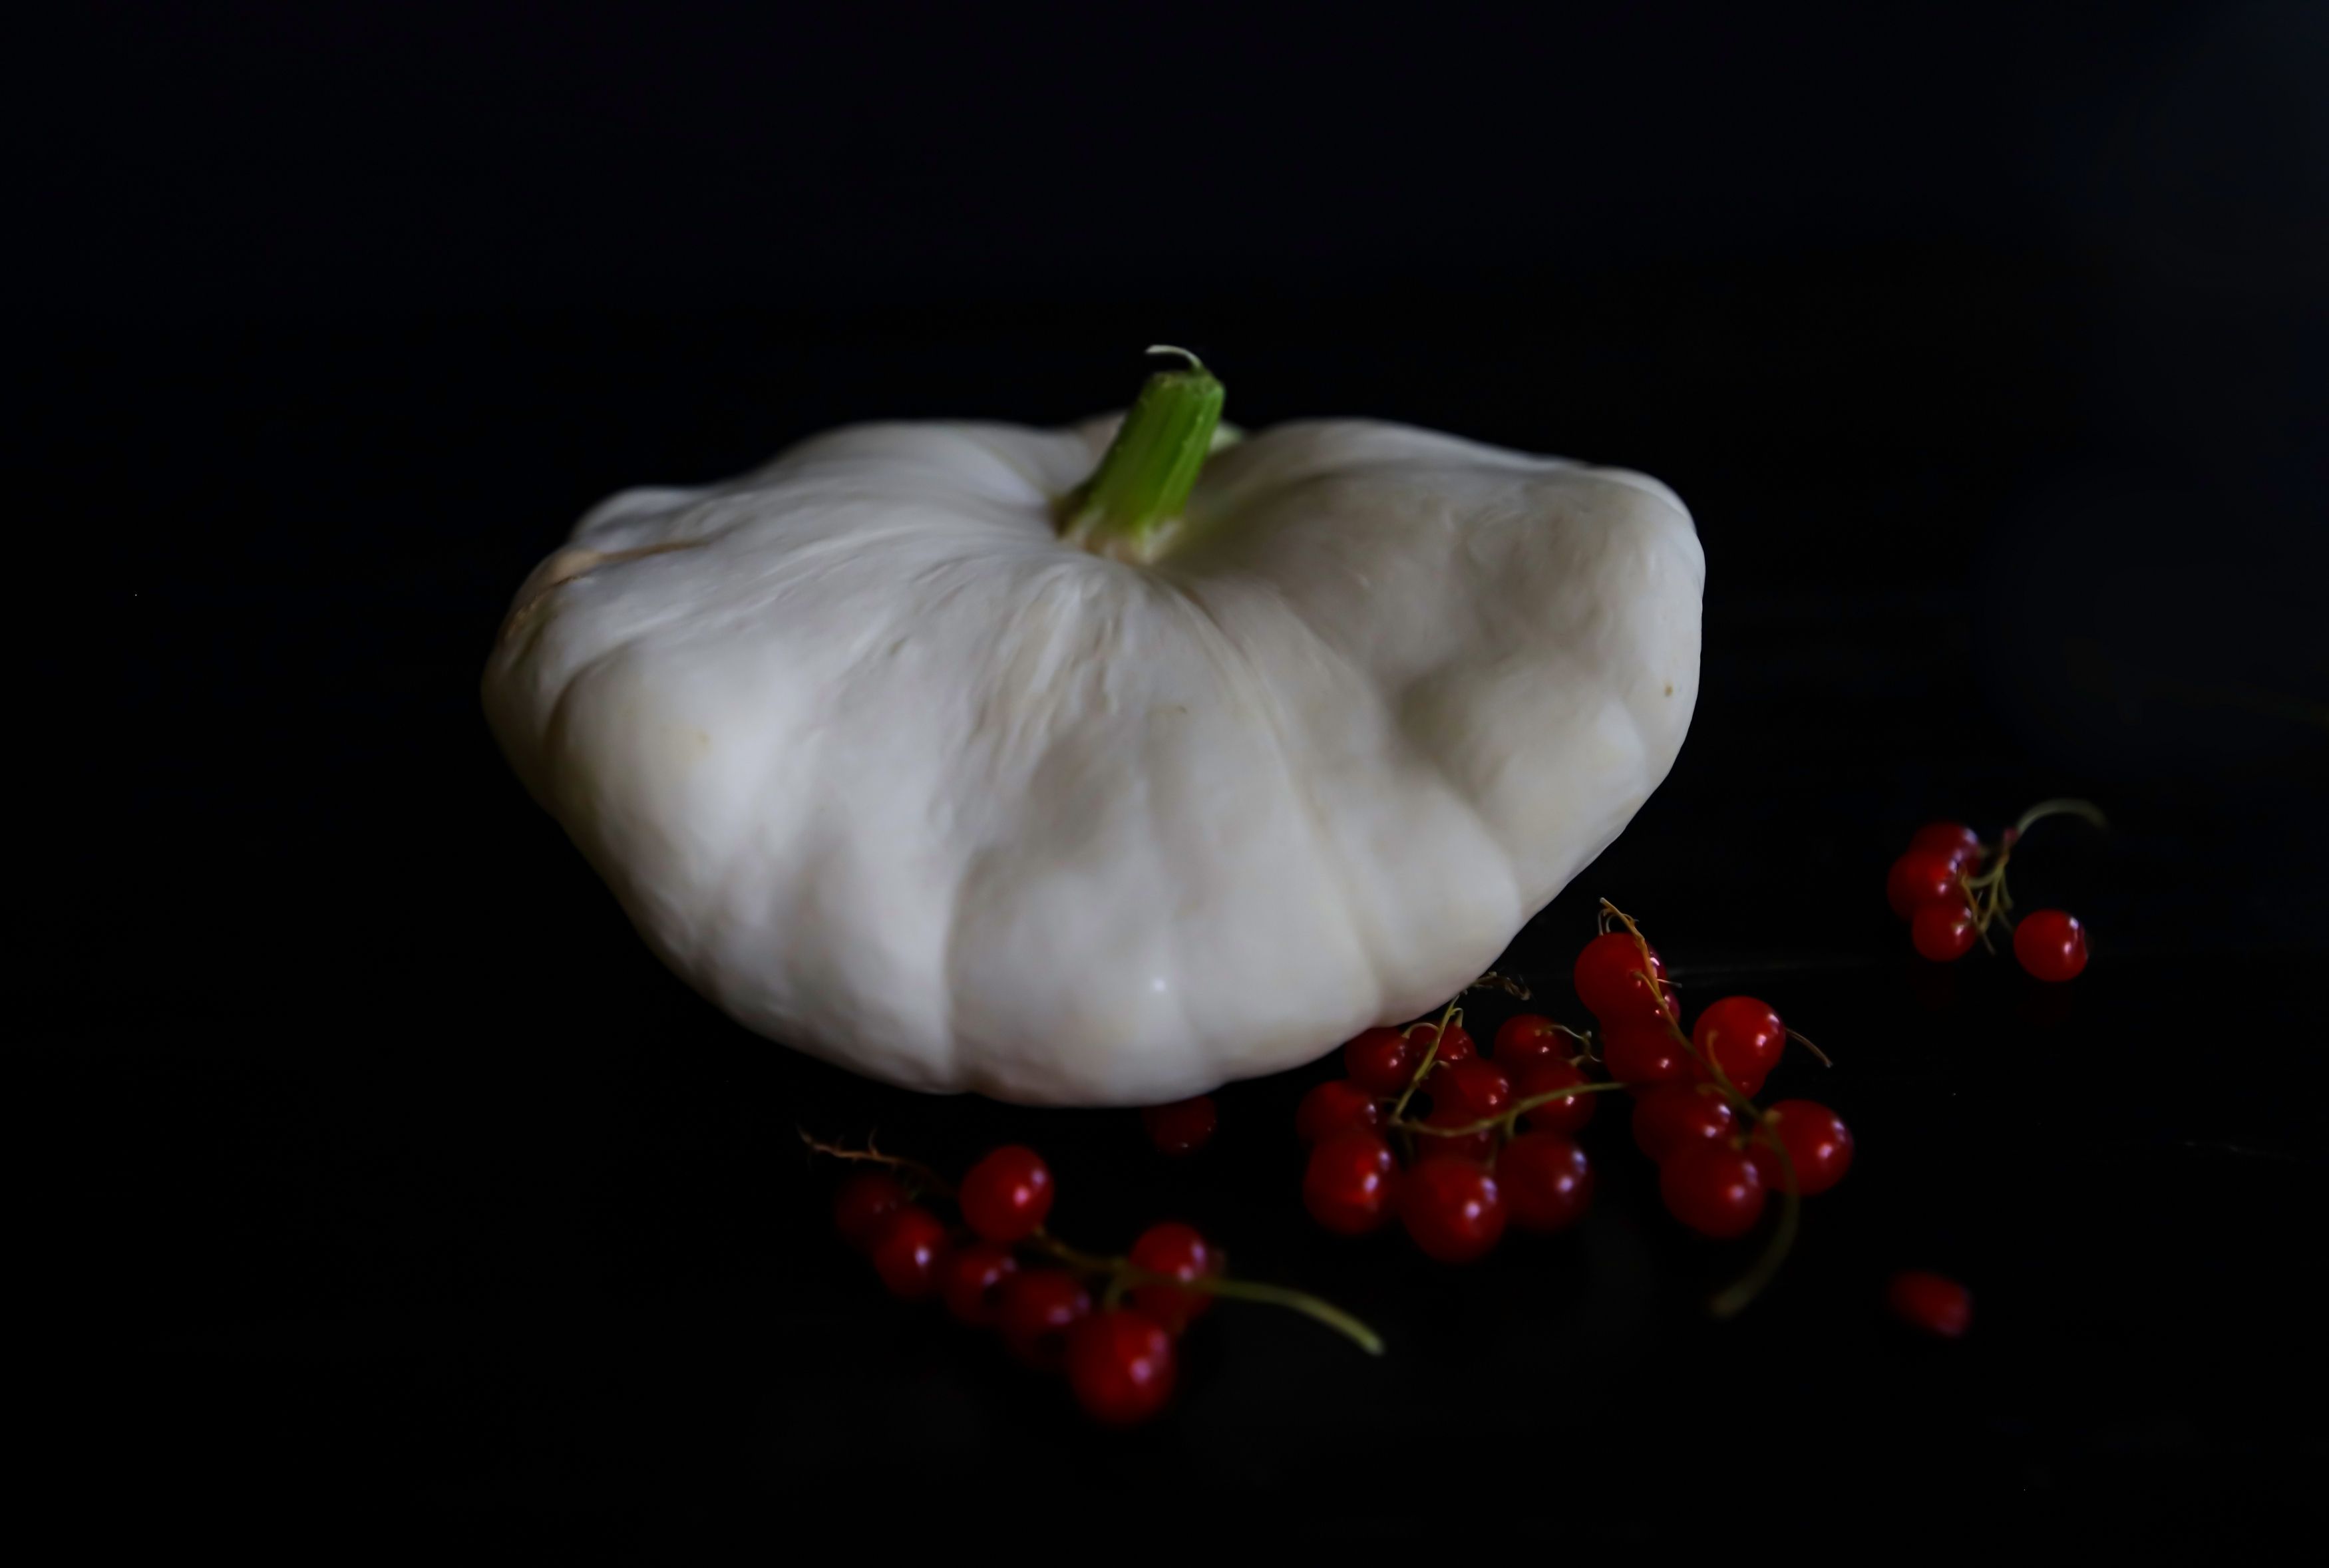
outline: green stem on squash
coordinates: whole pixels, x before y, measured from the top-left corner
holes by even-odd
[[[1188,367],[1151,375],[1090,478],[1062,499],[1058,509],[1060,533],[1066,541],[1117,559],[1152,560],[1174,537],[1196,477],[1213,445],[1225,399],[1223,385],[1189,352],[1160,345],[1149,352],[1180,353],[1188,360]]]

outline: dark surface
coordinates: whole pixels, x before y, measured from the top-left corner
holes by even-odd
[[[2023,43],[2086,65],[1949,142],[1919,141],[1883,92],[1821,99],[1819,60],[1774,87],[1813,96],[1757,146],[1841,148],[1858,122],[1919,178],[1863,212],[1844,200],[1862,152],[1781,165],[1786,221],[1757,226],[1703,192],[1623,244],[1575,252],[1530,229],[1478,268],[1422,247],[1359,267],[1239,174],[1222,197],[1256,230],[1193,284],[1104,266],[1068,282],[1012,218],[941,287],[880,233],[834,244],[917,277],[788,274],[815,304],[645,274],[651,249],[587,257],[568,288],[517,298],[532,252],[489,228],[472,273],[424,223],[422,282],[359,247],[325,266],[371,299],[269,298],[232,266],[57,270],[60,306],[23,332],[20,528],[68,559],[52,595],[27,577],[33,733],[56,796],[22,831],[35,928],[19,952],[11,1138],[24,1156],[41,1491],[108,1532],[497,1518],[679,1540],[940,1520],[967,1504],[1122,1513],[1131,1498],[1259,1506],[1353,1538],[1447,1537],[1482,1477],[1496,1518],[1557,1517],[1559,1537],[1652,1538],[1881,1505],[1920,1534],[1995,1520],[2236,1540],[2310,1494],[2324,1465],[2315,1272],[2329,1138],[2315,976],[2329,943],[2322,500],[2318,115],[2278,89],[2318,33],[2268,7],[2214,23],[2152,13],[2107,39],[2051,22]],[[1703,692],[1681,762],[1628,834],[1521,935],[1504,964],[1579,1024],[1565,974],[1604,894],[1641,916],[1693,997],[1761,994],[1836,1056],[1832,1073],[1793,1059],[1772,1087],[1828,1099],[1857,1131],[1861,1155],[1768,1298],[1727,1327],[1700,1308],[1752,1254],[1678,1235],[1611,1106],[1587,1131],[1601,1192],[1579,1232],[1444,1271],[1393,1238],[1338,1245],[1301,1216],[1290,1108],[1322,1068],[1226,1090],[1215,1145],[1178,1165],[1149,1153],[1130,1113],[1036,1113],[876,1091],[740,1032],[663,972],[495,756],[473,693],[506,596],[589,502],[624,484],[712,478],[844,418],[942,413],[1055,421],[1122,400],[1158,338],[1206,352],[1240,421],[1360,411],[1655,472],[1692,502],[1710,559]],[[1381,1362],[1287,1315],[1225,1306],[1190,1338],[1185,1396],[1155,1429],[1108,1438],[936,1310],[895,1307],[825,1229],[831,1176],[799,1153],[800,1124],[958,1165],[1006,1135],[1039,1142],[1061,1174],[1060,1232],[1104,1249],[1170,1216],[1215,1235],[1240,1272],[1315,1289],[1382,1329]],[[2041,988],[2003,960],[1924,966],[1882,906],[1883,869],[1917,822],[1957,815],[1991,830],[2050,794],[2098,800],[2115,831],[2050,822],[2015,861],[2021,898],[2086,916],[2097,957],[2075,984]],[[1909,1264],[1959,1275],[1977,1301],[1966,1342],[1921,1342],[1883,1319],[1883,1279]],[[227,124],[197,117],[155,164],[233,205],[270,187],[233,159],[190,174]],[[410,226],[418,190],[359,165],[288,234],[337,232],[369,192]],[[1948,40],[1902,89],[1912,108],[1981,48]],[[1587,185],[1577,211],[1623,230],[1624,195]],[[509,149],[461,117],[412,134]],[[591,188],[573,180],[539,199],[580,222]],[[302,158],[363,150],[357,113]],[[1993,202],[1982,169],[2038,171]],[[227,249],[280,263],[272,230]],[[681,167],[672,132],[637,155]]]

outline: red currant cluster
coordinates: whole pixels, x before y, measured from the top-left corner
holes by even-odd
[[[1347,1335],[1370,1353],[1381,1354],[1381,1342],[1365,1326],[1318,1299],[1284,1288],[1228,1277],[1221,1253],[1192,1226],[1173,1221],[1150,1226],[1121,1257],[1088,1254],[1058,1241],[1044,1226],[1055,1195],[1051,1171],[1038,1151],[1017,1144],[994,1150],[951,1187],[926,1166],[883,1153],[823,1143],[802,1135],[816,1152],[875,1166],[845,1180],[834,1199],[834,1222],[843,1237],[867,1256],[890,1292],[903,1300],[939,1297],[955,1319],[996,1331],[1017,1360],[1040,1371],[1063,1372],[1078,1403],[1096,1420],[1119,1426],[1145,1421],[1164,1407],[1175,1382],[1177,1338],[1221,1296],[1272,1303],[1299,1310]],[[950,1227],[925,1205],[925,1197],[951,1201],[961,1223]]]
[[[2054,815],[2077,815],[2103,826],[2100,812],[2083,801],[2054,800],[2033,807],[1993,846],[1984,843],[1971,828],[1954,822],[1933,822],[1919,830],[1887,875],[1887,898],[1895,914],[1909,922],[1912,944],[1919,955],[1938,962],[1952,962],[1966,953],[1977,941],[1991,950],[1990,927],[2002,925],[2012,933],[2014,955],[2025,972],[2044,981],[2066,981],[2081,972],[2089,958],[2084,928],[2075,916],[2058,909],[2038,909],[2015,923],[2006,917],[2013,904],[2005,885],[2005,869],[2016,845],[2034,822]]]
[[[1793,1238],[1796,1199],[1833,1188],[1851,1164],[1853,1141],[1835,1113],[1810,1100],[1784,1100],[1764,1109],[1754,1101],[1791,1038],[1819,1054],[1759,1000],[1733,996],[1711,1004],[1687,1035],[1662,962],[1629,917],[1604,903],[1601,933],[1581,951],[1573,972],[1578,994],[1600,1025],[1599,1080],[1591,1075],[1593,1038],[1531,1013],[1510,1019],[1497,1030],[1491,1056],[1482,1057],[1453,1004],[1438,1020],[1366,1031],[1344,1046],[1345,1077],[1317,1084],[1298,1107],[1297,1134],[1312,1148],[1304,1180],[1305,1207],[1323,1226],[1344,1235],[1367,1234],[1396,1216],[1420,1250],[1438,1262],[1466,1263],[1494,1249],[1508,1223],[1536,1233],[1562,1230],[1586,1212],[1593,1188],[1592,1168],[1572,1137],[1594,1114],[1592,1094],[1623,1088],[1634,1094],[1633,1141],[1660,1166],[1662,1198],[1677,1219],[1709,1237],[1738,1237],[1756,1225],[1772,1188],[1787,1196],[1787,1212],[1763,1263],[1715,1302],[1724,1316],[1744,1306],[1768,1279]],[[1429,1110],[1410,1114],[1419,1095]]]

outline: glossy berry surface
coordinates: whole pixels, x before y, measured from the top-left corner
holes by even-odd
[[[940,1293],[949,1313],[960,1321],[977,1327],[992,1326],[997,1320],[1003,1285],[1018,1269],[1016,1258],[1008,1247],[997,1244],[977,1243],[954,1251],[946,1257],[940,1270]]]
[[[1473,1057],[1435,1073],[1429,1086],[1435,1110],[1447,1112],[1453,1120],[1470,1122],[1495,1116],[1510,1107],[1513,1097],[1512,1080],[1504,1068],[1488,1059]]]
[[[1526,1064],[1545,1060],[1565,1060],[1579,1050],[1577,1043],[1551,1019],[1532,1014],[1518,1014],[1504,1021],[1494,1038],[1492,1057],[1508,1072],[1517,1073]]]
[[[911,1204],[891,1214],[869,1251],[870,1259],[887,1289],[898,1298],[910,1300],[928,1296],[937,1289],[948,1244],[947,1228],[927,1210]]]
[[[1794,1171],[1799,1195],[1808,1197],[1823,1193],[1839,1183],[1851,1166],[1854,1150],[1852,1135],[1841,1118],[1830,1108],[1809,1100],[1793,1099],[1776,1103],[1766,1110],[1762,1127],[1783,1144]],[[1785,1191],[1786,1173],[1777,1153],[1760,1138],[1750,1141],[1749,1152],[1768,1190]]]
[[[1496,1152],[1496,1133],[1493,1128],[1446,1136],[1419,1132],[1412,1138],[1417,1161],[1453,1159],[1484,1164],[1493,1162]],[[1474,1125],[1479,1119],[1457,1109],[1437,1107],[1423,1119],[1425,1126],[1452,1129]]]
[[[1766,1189],[1749,1157],[1725,1141],[1692,1141],[1675,1150],[1660,1167],[1660,1193],[1670,1213],[1687,1226],[1711,1238],[1728,1239],[1744,1235],[1759,1220],[1766,1202]]]
[[[2088,962],[2087,939],[2080,921],[2065,911],[2043,908],[2025,915],[2014,929],[2013,946],[2017,962],[2034,978],[2051,982],[2066,981],[2082,972]]]
[[[984,1240],[1009,1244],[1025,1238],[1042,1225],[1053,1202],[1052,1177],[1042,1156],[1025,1146],[1012,1145],[995,1150],[972,1167],[960,1184],[958,1204],[966,1223]]]
[[[1662,1086],[1638,1098],[1634,1106],[1631,1129],[1636,1145],[1651,1159],[1661,1163],[1689,1141],[1726,1138],[1736,1129],[1737,1117],[1730,1104],[1709,1084],[1676,1084]]]
[[[1936,962],[1951,962],[1966,953],[1979,938],[1972,913],[1960,898],[1957,903],[1938,902],[1928,904],[1917,910],[1910,927],[1912,945],[1920,956]]]
[[[1397,1030],[1386,1028],[1370,1028],[1348,1042],[1344,1048],[1344,1069],[1350,1079],[1379,1096],[1397,1096],[1408,1086],[1422,1056],[1422,1047]]]
[[[1023,1269],[1005,1278],[997,1291],[995,1326],[1014,1355],[1024,1364],[1042,1369],[1057,1368],[1064,1359],[1069,1331],[1090,1312],[1092,1303],[1088,1290],[1076,1276],[1061,1268]]]
[[[1897,859],[1888,872],[1886,889],[1888,903],[1895,914],[1904,919],[1913,918],[1919,909],[1938,902],[1965,902],[1965,896],[1959,881],[1960,865],[1947,854],[1928,850],[1911,850]]]
[[[1165,1329],[1136,1310],[1112,1310],[1096,1313],[1078,1324],[1070,1334],[1065,1364],[1070,1388],[1086,1414],[1108,1425],[1129,1425],[1150,1418],[1164,1405],[1172,1391],[1175,1371],[1174,1342]]]
[[[1314,1145],[1338,1133],[1354,1130],[1372,1130],[1380,1126],[1384,1111],[1381,1102],[1369,1089],[1350,1078],[1326,1080],[1312,1087],[1297,1107],[1296,1133],[1301,1142]]]
[[[1686,1081],[1691,1075],[1691,1061],[1680,1040],[1664,1025],[1654,1023],[1611,1026],[1603,1042],[1603,1066],[1612,1079],[1636,1088]]]
[[[1467,1263],[1485,1255],[1501,1237],[1506,1222],[1506,1207],[1497,1181],[1485,1168],[1466,1160],[1443,1159],[1421,1161],[1405,1175],[1400,1190],[1400,1215],[1409,1235],[1427,1256],[1444,1263]]]
[[[1904,1271],[1893,1275],[1887,1287],[1887,1304],[1893,1314],[1902,1321],[1928,1334],[1953,1338],[1964,1336],[1970,1325],[1972,1304],[1970,1293],[1962,1284],[1943,1275],[1923,1271]]]
[[[1940,853],[1959,868],[1968,868],[1978,860],[1981,847],[1978,834],[1969,826],[1957,822],[1935,822],[1919,828],[1909,840],[1909,850]]]
[[[1217,1127],[1218,1113],[1215,1103],[1210,1096],[1199,1096],[1166,1104],[1145,1108],[1142,1113],[1143,1124],[1153,1145],[1162,1152],[1175,1156],[1192,1153],[1205,1145]]]
[[[1591,1081],[1580,1068],[1563,1060],[1529,1062],[1516,1073],[1513,1085],[1515,1101],[1524,1100]],[[1587,1094],[1547,1103],[1523,1114],[1523,1122],[1532,1130],[1572,1133],[1583,1127],[1592,1118],[1599,1094]]]
[[[834,1212],[836,1228],[849,1244],[862,1252],[869,1249],[890,1217],[910,1200],[902,1184],[886,1172],[866,1171],[853,1175],[843,1183],[836,1195]]]
[[[1579,956],[1572,974],[1576,991],[1583,1004],[1606,1025],[1656,1019],[1671,1011],[1671,992],[1665,992],[1663,1005],[1644,973],[1656,977],[1662,992],[1665,969],[1655,951],[1649,952],[1645,972],[1643,947],[1632,934],[1621,929],[1602,934],[1587,944]]]
[[[1409,1027],[1407,1037],[1415,1049],[1417,1062],[1437,1037],[1438,1047],[1433,1057],[1435,1069],[1472,1060],[1477,1056],[1476,1044],[1460,1023],[1450,1023],[1443,1028],[1435,1021],[1417,1023]]]
[[[1153,1225],[1139,1236],[1127,1255],[1132,1265],[1148,1272],[1190,1281],[1221,1271],[1221,1259],[1195,1228],[1177,1221]],[[1127,1292],[1132,1305],[1171,1333],[1177,1334],[1212,1303],[1209,1293],[1156,1285],[1142,1285]]]
[[[1701,1058],[1719,1065],[1724,1075],[1750,1097],[1780,1060],[1786,1043],[1786,1031],[1777,1012],[1764,1002],[1751,997],[1733,996],[1711,1003],[1702,1012],[1692,1031],[1693,1043]]]
[[[1398,1178],[1396,1160],[1386,1141],[1372,1131],[1353,1130],[1325,1138],[1314,1148],[1306,1169],[1303,1188],[1304,1205],[1314,1219],[1329,1231],[1346,1235],[1364,1235],[1378,1228],[1393,1210]]]
[[[1583,1150],[1569,1137],[1556,1132],[1528,1132],[1508,1142],[1499,1156],[1495,1177],[1511,1224],[1531,1232],[1548,1233],[1566,1228],[1583,1216],[1589,1205],[1593,1184],[1590,1165]]]

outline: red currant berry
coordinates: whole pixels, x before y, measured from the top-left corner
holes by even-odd
[[[1565,1060],[1576,1052],[1575,1041],[1551,1019],[1538,1015],[1522,1014],[1506,1019],[1494,1038],[1493,1057],[1510,1072],[1516,1072],[1526,1063],[1547,1059]]]
[[[1304,1175],[1303,1196],[1306,1208],[1322,1226],[1337,1234],[1354,1236],[1378,1229],[1392,1208],[1398,1173],[1392,1151],[1381,1137],[1371,1130],[1351,1130],[1323,1139],[1313,1150]]]
[[[1690,1141],[1726,1138],[1733,1131],[1737,1117],[1729,1103],[1709,1084],[1671,1084],[1652,1090],[1636,1101],[1632,1120],[1632,1134],[1638,1148],[1652,1160],[1662,1163]]]
[[[1379,1096],[1396,1096],[1407,1088],[1422,1056],[1422,1047],[1395,1029],[1377,1027],[1363,1032],[1346,1044],[1344,1050],[1344,1069],[1353,1082]]]
[[[1514,1084],[1515,1100],[1524,1100],[1591,1081],[1580,1068],[1561,1059],[1530,1062],[1517,1071]],[[1593,1115],[1598,1094],[1583,1094],[1549,1102],[1524,1114],[1523,1121],[1536,1131],[1572,1133],[1582,1128]]]
[[[1183,1155],[1200,1149],[1210,1140],[1217,1124],[1217,1107],[1211,1096],[1201,1096],[1142,1110],[1143,1123],[1155,1148],[1169,1155]]]
[[[1506,1218],[1505,1203],[1495,1178],[1481,1166],[1463,1160],[1442,1159],[1421,1161],[1407,1173],[1401,1187],[1400,1211],[1408,1234],[1425,1254],[1440,1263],[1457,1263],[1476,1260],[1493,1249],[1504,1231]]]
[[[1127,1256],[1130,1264],[1147,1272],[1191,1281],[1221,1272],[1222,1260],[1195,1228],[1175,1221],[1153,1225],[1137,1238]],[[1128,1291],[1132,1305],[1175,1336],[1212,1304],[1209,1292],[1145,1284]]]
[[[1493,1163],[1496,1153],[1496,1135],[1494,1129],[1483,1129],[1476,1131],[1447,1135],[1418,1132],[1414,1137],[1415,1157],[1418,1161],[1453,1159],[1485,1165]],[[1427,1127],[1452,1128],[1471,1126],[1480,1119],[1459,1111],[1438,1106],[1423,1121]]]
[[[1603,1040],[1603,1065],[1612,1078],[1640,1093],[1662,1084],[1687,1081],[1693,1066],[1681,1042],[1668,1027],[1656,1021],[1609,1026]]]
[[[1586,1154],[1569,1138],[1560,1133],[1537,1131],[1521,1135],[1506,1146],[1500,1156],[1495,1179],[1507,1205],[1511,1222],[1525,1230],[1546,1234],[1564,1228],[1581,1217],[1589,1205],[1592,1190],[1592,1173]]]
[[[1953,1338],[1962,1337],[1969,1328],[1972,1304],[1969,1291],[1960,1283],[1939,1274],[1920,1271],[1905,1271],[1896,1273],[1888,1283],[1887,1302],[1894,1315],[1913,1327],[1939,1337]]]
[[[1762,1081],[1780,1060],[1786,1043],[1786,1032],[1778,1015],[1768,1005],[1751,997],[1734,996],[1713,1002],[1701,1014],[1691,1034],[1698,1056],[1719,1066],[1727,1078],[1750,1097]]]
[[[870,1258],[885,1286],[898,1298],[910,1300],[928,1296],[937,1288],[948,1244],[946,1227],[926,1209],[911,1204],[894,1212],[886,1221],[870,1250]]]
[[[1090,1316],[1076,1326],[1069,1337],[1066,1364],[1070,1388],[1087,1414],[1108,1425],[1131,1425],[1153,1417],[1165,1404],[1174,1385],[1175,1365],[1173,1339],[1164,1329],[1135,1310],[1110,1310]]]
[[[1888,873],[1886,889],[1888,901],[1896,915],[1904,919],[1912,918],[1919,909],[1934,903],[1965,902],[1960,879],[1960,865],[1946,853],[1928,850],[1912,850],[1899,857]]]
[[[983,1239],[1005,1244],[1023,1240],[1042,1226],[1054,1198],[1051,1174],[1042,1157],[1030,1148],[1014,1145],[995,1150],[972,1167],[963,1179],[957,1202],[966,1224]]]
[[[941,1271],[940,1292],[949,1312],[961,1322],[979,1327],[991,1326],[997,1320],[1003,1283],[1018,1270],[1017,1261],[1008,1247],[990,1243],[976,1243],[949,1253]]]
[[[1693,1141],[1676,1149],[1661,1166],[1660,1190],[1669,1212],[1691,1228],[1711,1238],[1727,1239],[1741,1235],[1754,1225],[1765,1206],[1765,1188],[1749,1157],[1726,1141]]]
[[[834,1202],[834,1224],[846,1243],[862,1252],[869,1249],[889,1218],[910,1201],[903,1185],[884,1172],[868,1171],[853,1175],[840,1188]]]
[[[1834,1111],[1813,1101],[1792,1099],[1778,1102],[1765,1111],[1762,1128],[1784,1146],[1800,1196],[1810,1197],[1826,1191],[1839,1182],[1851,1166],[1855,1145],[1849,1130]],[[1768,1190],[1786,1190],[1786,1172],[1777,1152],[1760,1136],[1750,1141],[1749,1152]]]
[[[2022,967],[2036,979],[2051,982],[2065,981],[2077,976],[2087,966],[2088,946],[2082,925],[2076,917],[2061,910],[2041,909],[2024,915],[2013,932],[2013,952]]]
[[[1380,1125],[1383,1109],[1375,1095],[1354,1080],[1346,1078],[1324,1081],[1310,1089],[1297,1109],[1297,1137],[1306,1144],[1315,1144],[1339,1132],[1357,1129],[1372,1130]]]
[[[1957,822],[1937,822],[1921,826],[1912,837],[1909,846],[1910,850],[1938,852],[1948,858],[1954,866],[1962,868],[1977,863],[1981,847],[1979,837],[1972,828]]]
[[[1978,938],[1973,913],[1961,900],[1956,904],[1938,902],[1928,904],[1917,910],[1911,922],[1912,945],[1922,957],[1936,962],[1954,962],[1969,951]]]
[[[1005,1277],[999,1289],[996,1308],[996,1327],[1014,1355],[1026,1365],[1042,1369],[1055,1369],[1064,1359],[1068,1333],[1092,1309],[1089,1294],[1078,1277],[1061,1268],[1023,1270]]]
[[[1475,1041],[1460,1023],[1450,1023],[1443,1028],[1432,1020],[1410,1025],[1407,1031],[1407,1037],[1416,1050],[1418,1062],[1437,1036],[1439,1047],[1433,1057],[1436,1069],[1474,1059],[1477,1054]]]
[[[1580,1001],[1605,1025],[1646,1020],[1655,1021],[1674,1012],[1671,992],[1665,990],[1664,962],[1653,950],[1648,953],[1645,970],[1644,945],[1629,932],[1617,929],[1596,937],[1580,952],[1572,978]],[[1655,991],[1645,973],[1657,981]]]
[[[1429,1087],[1436,1109],[1459,1114],[1457,1119],[1463,1122],[1479,1121],[1499,1114],[1512,1104],[1513,1083],[1504,1069],[1488,1059],[1473,1057],[1435,1074]]]

